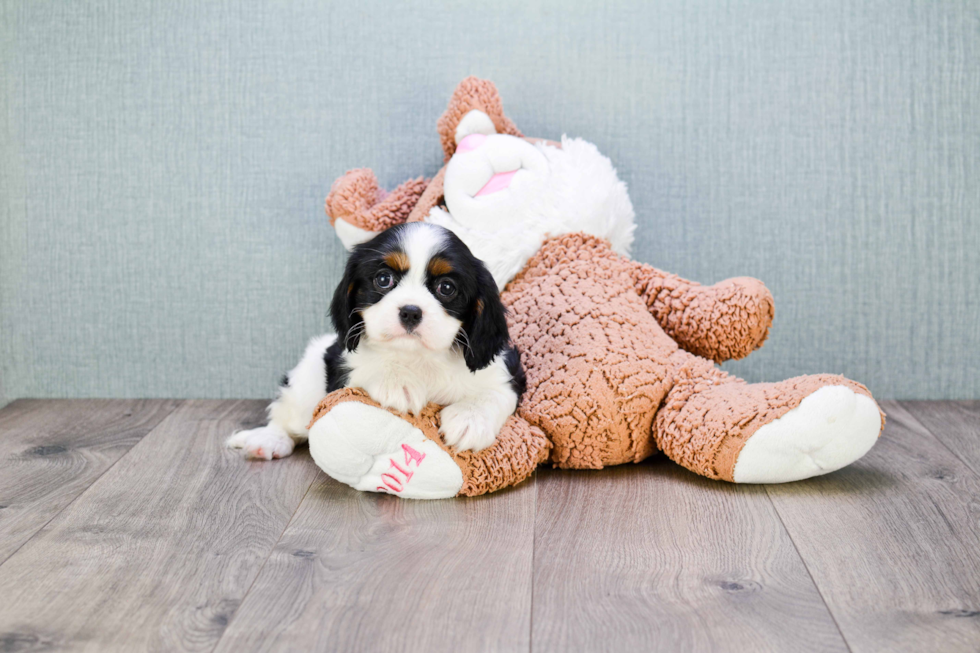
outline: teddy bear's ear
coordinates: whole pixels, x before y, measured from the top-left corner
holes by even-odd
[[[523,137],[523,135],[509,118],[504,115],[500,97],[494,83],[471,76],[463,80],[456,88],[444,113],[437,122],[437,128],[447,162],[456,150],[456,131],[459,124],[470,111],[477,110],[489,117],[497,133]]]

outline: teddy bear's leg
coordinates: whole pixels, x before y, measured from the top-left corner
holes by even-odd
[[[777,483],[799,480],[835,471],[859,459],[872,447],[883,428],[884,416],[866,388],[841,376],[827,375],[802,376],[776,383],[748,384],[719,370],[708,361],[682,351],[672,356],[675,366],[674,384],[655,418],[653,430],[657,444],[672,460],[706,477],[743,483]]]
[[[429,180],[420,177],[406,181],[391,192],[387,192],[380,188],[374,174],[369,168],[350,170],[334,182],[325,202],[326,212],[339,237],[348,249],[359,243],[370,239],[374,234],[395,225],[405,223],[429,184]]]
[[[382,408],[360,389],[343,389],[328,395],[317,408],[309,429],[310,452],[317,464],[331,477],[358,490],[389,493],[406,498],[431,499],[478,495],[518,483],[530,476],[534,468],[547,457],[549,445],[541,432],[514,415],[505,424],[494,445],[480,452],[459,452],[443,443],[439,435],[439,407],[431,403],[418,416],[397,414]]]

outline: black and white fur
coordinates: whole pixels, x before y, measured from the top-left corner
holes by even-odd
[[[496,283],[487,269],[452,232],[434,225],[419,222],[395,226],[354,248],[331,304],[331,317],[337,335],[318,336],[310,341],[299,363],[283,379],[278,398],[269,406],[269,423],[265,427],[239,432],[230,437],[227,446],[244,449],[250,458],[274,459],[290,455],[296,443],[306,441],[308,424],[318,403],[328,392],[344,387],[360,387],[383,406],[416,415],[429,401],[443,405],[440,430],[446,443],[462,450],[480,450],[492,445],[505,420],[514,412],[526,382],[517,350],[510,345],[506,322]]]

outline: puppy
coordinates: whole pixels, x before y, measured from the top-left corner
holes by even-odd
[[[329,392],[344,387],[360,387],[385,408],[416,414],[430,401],[443,405],[440,430],[446,443],[462,450],[480,450],[492,445],[503,423],[515,410],[526,383],[517,350],[511,346],[503,308],[493,276],[456,235],[440,226],[418,222],[395,226],[354,248],[329,308],[336,335],[319,336],[311,341],[298,365],[283,378],[278,398],[270,405],[268,426],[232,434],[227,445],[245,449],[247,457],[269,459],[290,456],[296,443],[307,440],[307,426],[319,401]]]

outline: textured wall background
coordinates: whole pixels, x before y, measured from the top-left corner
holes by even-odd
[[[766,348],[730,368],[755,381],[820,371],[841,372],[864,382],[881,398],[980,397],[980,5],[974,2],[705,1],[684,3],[530,2],[506,0],[480,10],[469,3],[303,2],[6,1],[0,4],[0,193],[0,400],[23,396],[268,396],[311,334],[327,329],[326,304],[345,259],[321,208],[331,180],[353,166],[372,166],[386,185],[439,168],[441,156],[433,125],[457,82],[470,73],[496,80],[511,118],[529,135],[584,135],[611,157],[630,186],[640,222],[635,257],[705,283],[744,273],[765,279],[777,299],[776,323]]]

